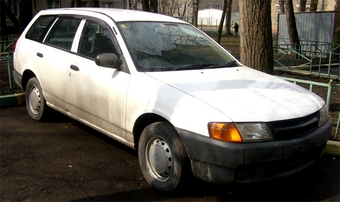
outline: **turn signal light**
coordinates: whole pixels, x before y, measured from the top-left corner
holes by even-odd
[[[228,142],[243,142],[241,135],[237,128],[234,124],[230,123],[210,123],[208,124],[210,136],[215,139],[216,139]]]

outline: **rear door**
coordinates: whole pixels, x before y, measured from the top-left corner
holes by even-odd
[[[36,51],[35,57],[37,57],[38,74],[38,78],[41,84],[44,91],[44,95],[47,102],[62,110],[67,110],[67,105],[66,101],[67,95],[67,81],[69,61],[71,56],[71,50],[74,38],[79,25],[82,19],[79,19],[67,16],[63,16],[58,19],[55,23],[51,29],[43,42],[43,44],[38,47]]]

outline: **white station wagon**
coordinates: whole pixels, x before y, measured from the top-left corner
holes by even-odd
[[[192,25],[171,17],[152,13],[115,9],[93,8],[66,8],[40,11],[24,31],[16,43],[13,76],[16,82],[26,93],[26,104],[29,115],[38,122],[47,116],[46,109],[51,108],[95,129],[116,140],[137,150],[141,170],[147,182],[160,191],[169,192],[188,180],[191,175],[211,183],[252,182],[268,180],[296,173],[310,165],[322,155],[327,141],[331,135],[331,126],[324,100],[309,91],[288,82],[244,66],[213,40]]]

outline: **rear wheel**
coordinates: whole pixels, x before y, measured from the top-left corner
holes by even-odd
[[[188,163],[188,158],[183,144],[177,132],[172,125],[162,122],[157,122],[148,126],[143,130],[138,147],[138,151],[139,163],[143,174],[148,183],[158,190],[165,192],[171,192],[182,183],[189,168]]]
[[[28,113],[34,120],[38,121],[42,120],[45,116],[45,112],[47,107],[43,94],[42,89],[38,80],[36,77],[32,77],[28,82],[26,88],[26,95],[25,100],[26,102],[26,106]]]

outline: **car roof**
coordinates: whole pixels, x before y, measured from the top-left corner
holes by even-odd
[[[41,13],[48,14],[85,14],[89,15],[91,12],[95,14],[103,14],[109,16],[117,22],[132,21],[154,21],[177,22],[184,23],[184,21],[168,16],[156,13],[132,10],[123,9],[107,8],[98,8],[83,7],[79,8],[69,8],[49,9],[41,11]]]

